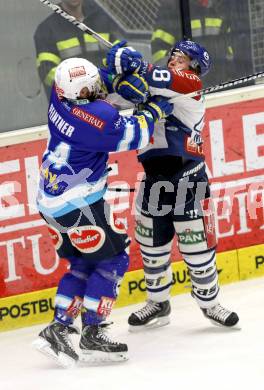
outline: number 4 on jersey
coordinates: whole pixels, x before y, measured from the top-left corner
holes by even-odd
[[[55,164],[54,167],[54,168],[59,169],[63,168],[61,167],[68,164],[67,163],[69,157],[71,146],[64,142],[62,142],[58,144],[54,151],[50,151],[50,153],[48,157],[48,160]]]

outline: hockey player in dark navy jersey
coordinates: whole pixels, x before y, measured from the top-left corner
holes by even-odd
[[[164,99],[151,99],[144,104],[141,111],[135,115],[123,116],[105,99],[106,95],[113,92],[112,83],[112,76],[105,71],[100,71],[91,63],[85,59],[73,58],[62,62],[56,70],[55,81],[48,110],[48,124],[50,136],[41,166],[39,192],[37,202],[41,214],[47,223],[50,234],[59,256],[68,259],[71,268],[60,280],[55,300],[55,310],[54,321],[42,331],[34,344],[37,349],[55,359],[58,364],[67,367],[74,365],[79,358],[71,343],[69,334],[78,332],[72,323],[81,311],[83,327],[80,342],[83,360],[102,360],[121,361],[127,359],[127,345],[112,341],[106,334],[109,324],[106,320],[110,313],[118,294],[119,286],[128,266],[129,258],[125,250],[129,243],[124,226],[118,222],[103,198],[107,188],[107,164],[109,152],[126,151],[146,147],[154,130],[154,123],[171,113],[173,106]],[[148,85],[136,75],[129,75],[126,90],[135,95],[144,96]]]
[[[204,315],[215,323],[228,327],[234,326],[239,320],[237,314],[221,306],[219,302],[219,293],[218,274],[216,266],[216,240],[214,218],[208,178],[205,169],[205,158],[203,148],[202,130],[204,126],[205,102],[202,96],[191,97],[185,95],[202,89],[201,77],[207,74],[211,65],[211,58],[205,48],[195,42],[187,40],[177,42],[171,50],[166,67],[154,66],[142,60],[137,72],[148,82],[150,94],[176,98],[172,112],[165,120],[156,124],[152,143],[138,152],[138,159],[142,163],[145,173],[137,199],[137,211],[135,237],[140,246],[143,262],[148,300],[144,307],[130,316],[128,322],[132,331],[165,325],[169,323],[170,305],[169,300],[173,277],[170,259],[173,240],[176,232],[179,250],[187,266],[192,284],[192,295],[196,300]],[[134,61],[139,62],[138,52],[133,60],[133,52],[121,42],[111,49],[107,56],[108,66],[111,71],[129,73],[130,63],[134,72]]]

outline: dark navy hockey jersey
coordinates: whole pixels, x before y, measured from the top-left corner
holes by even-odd
[[[202,131],[204,126],[205,106],[205,102],[203,97],[199,96],[193,98],[184,95],[193,92],[202,89],[202,83],[199,77],[191,70],[176,71],[163,68],[146,63],[144,63],[140,72],[148,82],[151,95],[160,95],[169,98],[178,97],[174,104],[174,108],[172,114],[162,121],[158,122],[155,126],[153,137],[153,142],[139,152],[138,158],[141,163],[151,158],[156,158],[166,156],[178,156],[190,160],[204,161],[204,154],[202,144]],[[200,142],[196,143],[197,138]]]

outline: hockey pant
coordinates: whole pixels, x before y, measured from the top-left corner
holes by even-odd
[[[63,276],[59,284],[55,302],[55,319],[66,324],[71,324],[82,310],[83,323],[89,325],[99,323],[109,315],[118,294],[119,285],[128,266],[128,257],[125,250],[130,241],[123,226],[112,212],[108,204],[102,199],[97,202],[80,209],[76,209],[59,217],[51,217],[41,214],[47,223],[52,240],[59,257],[67,258],[70,263],[70,271]]]
[[[55,319],[67,325],[73,323],[73,321],[79,314],[82,310],[82,321],[84,325],[95,325],[105,320],[110,314],[113,306],[118,295],[121,281],[128,267],[129,259],[127,253],[124,251],[110,259],[99,261],[91,261],[81,258],[69,258],[70,264],[70,271],[63,276],[59,284],[55,300]]]
[[[173,281],[173,274],[170,259],[173,239],[176,232],[178,248],[187,266],[192,288],[192,294],[201,308],[212,307],[218,303],[218,296],[219,290],[215,251],[216,245],[215,227],[209,188],[206,173],[196,182],[186,183],[158,182],[154,183],[146,178],[141,184],[136,203],[136,222],[135,237],[140,246],[143,262],[148,298],[159,303],[169,299],[170,291]]]
[[[79,209],[75,209],[68,213],[58,217],[53,217],[41,214],[42,218],[46,221],[51,238],[59,257],[62,258],[84,258],[88,260],[103,260],[112,257],[121,252],[129,245],[130,241],[126,233],[125,227],[110,208],[109,204],[102,199],[95,203]]]

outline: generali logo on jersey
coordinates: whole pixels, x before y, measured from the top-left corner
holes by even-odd
[[[87,75],[86,74],[86,72],[84,66],[79,66],[81,67],[75,67],[69,70],[69,74],[71,79],[76,78],[83,76]]]
[[[73,107],[71,111],[71,113],[81,120],[102,131],[106,124],[106,122],[90,113],[87,112],[83,110],[78,107]]]

